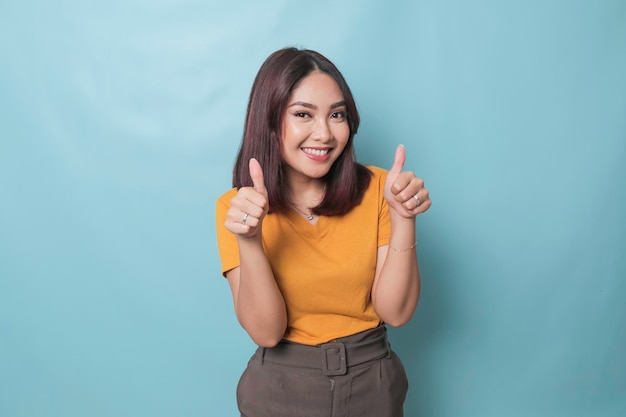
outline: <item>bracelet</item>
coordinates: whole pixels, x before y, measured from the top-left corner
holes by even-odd
[[[410,247],[406,248],[399,249],[395,248],[390,245],[389,244],[389,248],[397,252],[401,252],[408,251],[416,247],[417,241],[415,241]]]

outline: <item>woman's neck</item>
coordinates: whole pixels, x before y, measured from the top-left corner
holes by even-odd
[[[311,211],[311,208],[318,206],[324,198],[325,190],[325,184],[320,180],[314,180],[303,182],[292,181],[289,185],[289,198],[290,202],[296,209],[306,211],[307,213]]]

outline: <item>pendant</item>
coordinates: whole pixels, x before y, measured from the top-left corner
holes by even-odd
[[[295,206],[292,206],[294,209],[303,215],[304,215],[307,220],[308,221],[312,221],[314,217],[314,214],[312,213],[307,213],[301,210],[294,205]]]

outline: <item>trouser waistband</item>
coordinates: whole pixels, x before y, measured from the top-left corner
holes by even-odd
[[[287,341],[282,341],[276,346],[272,348],[259,348],[262,360],[272,363],[287,366],[308,368],[321,370],[322,374],[326,376],[332,376],[345,375],[351,367],[392,355],[391,350],[387,339],[386,328],[382,325],[374,329],[363,332],[365,336],[361,341],[351,342],[352,336],[315,346],[311,346]]]

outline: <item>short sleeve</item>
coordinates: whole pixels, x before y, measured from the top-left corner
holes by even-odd
[[[390,238],[390,221],[389,208],[386,200],[384,197],[384,188],[387,175],[387,171],[379,168],[376,173],[377,175],[373,178],[378,181],[378,236],[377,247],[388,245]]]
[[[230,205],[230,200],[236,195],[237,189],[231,189],[218,198],[216,202],[216,228],[217,244],[221,265],[222,275],[234,268],[240,265],[239,253],[237,241],[234,234],[229,231],[225,226],[226,215]]]

